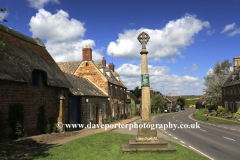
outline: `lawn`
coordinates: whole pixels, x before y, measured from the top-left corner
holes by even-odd
[[[105,133],[100,133],[87,136],[67,143],[57,147],[51,148],[33,157],[28,159],[54,159],[58,160],[77,159],[86,159],[90,160],[95,159],[99,160],[106,159],[124,159],[141,160],[162,159],[166,160],[168,159],[189,160],[196,159],[200,160],[205,159],[209,159],[202,156],[176,143],[170,142],[175,148],[177,150],[176,153],[154,152],[143,152],[137,151],[139,152],[126,153],[122,152],[122,148],[123,142],[128,142],[129,138],[133,138],[137,136],[131,135],[114,133],[104,132]]]
[[[198,119],[196,120],[206,121],[207,121],[207,120],[206,116],[203,116],[203,114],[205,114],[207,110],[207,108],[201,108],[203,109],[199,109],[199,111],[195,113],[194,112],[193,118]],[[225,124],[229,124],[240,125],[240,123],[229,121],[220,119],[214,118],[210,116],[208,118],[208,122],[218,123]]]

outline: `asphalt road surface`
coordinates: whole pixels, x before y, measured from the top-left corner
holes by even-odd
[[[154,117],[153,120],[158,124],[169,124],[169,122],[172,124],[177,124],[177,129],[173,130],[174,129],[159,129],[162,133],[166,135],[185,146],[211,159],[218,160],[240,160],[240,125],[232,125],[212,123],[207,123],[198,121],[191,118],[190,116],[192,113],[198,111],[194,108],[189,108],[184,111],[178,112],[172,114],[168,114],[161,116]],[[195,124],[198,123],[200,128],[191,128],[191,124]],[[183,127],[183,124],[188,124],[188,127],[186,125],[184,126],[188,128],[179,128],[181,124]]]

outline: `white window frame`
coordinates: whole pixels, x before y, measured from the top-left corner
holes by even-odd
[[[106,118],[106,106],[107,105],[103,104],[103,118]]]
[[[225,109],[228,109],[228,103],[229,102],[225,101]]]
[[[88,119],[91,120],[92,118],[92,108],[90,102],[88,105]]]

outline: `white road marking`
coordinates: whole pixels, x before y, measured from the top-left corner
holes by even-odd
[[[213,160],[214,160],[214,159],[208,156],[200,151],[196,149],[191,146],[189,146],[189,147],[198,152],[210,159]]]
[[[227,129],[227,127],[223,127],[226,129]]]
[[[234,130],[236,129],[232,129],[230,130]]]
[[[182,123],[181,121],[180,123]]]
[[[185,144],[185,142],[181,141],[180,142],[184,144]]]
[[[223,138],[230,139],[228,140],[236,141],[236,140],[223,136]]]
[[[170,134],[169,134],[170,136],[172,135]]]
[[[200,129],[201,130],[205,132],[208,132],[206,130]]]
[[[175,137],[174,137],[174,139],[179,139]]]

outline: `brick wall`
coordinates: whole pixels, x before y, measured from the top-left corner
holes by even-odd
[[[41,74],[39,72],[39,81],[38,86],[31,86],[30,83],[23,83],[4,81],[0,81],[0,101],[1,103],[0,107],[0,111],[4,113],[4,121],[8,122],[7,119],[8,119],[8,115],[9,105],[15,103],[22,103],[24,107],[25,111],[25,114],[24,127],[27,133],[27,135],[36,134],[38,133],[36,125],[37,123],[37,119],[38,109],[41,105],[45,105],[46,113],[48,118],[53,117],[57,120],[58,115],[59,117],[59,102],[61,101],[56,99],[56,92],[57,94],[59,88],[56,87],[46,86],[43,83]],[[64,119],[67,120],[68,118],[68,102],[67,104],[68,99],[67,95],[68,89],[64,89],[65,91],[65,100],[63,100],[64,106],[64,113],[66,118]],[[7,132],[9,132],[11,128],[7,127]]]

